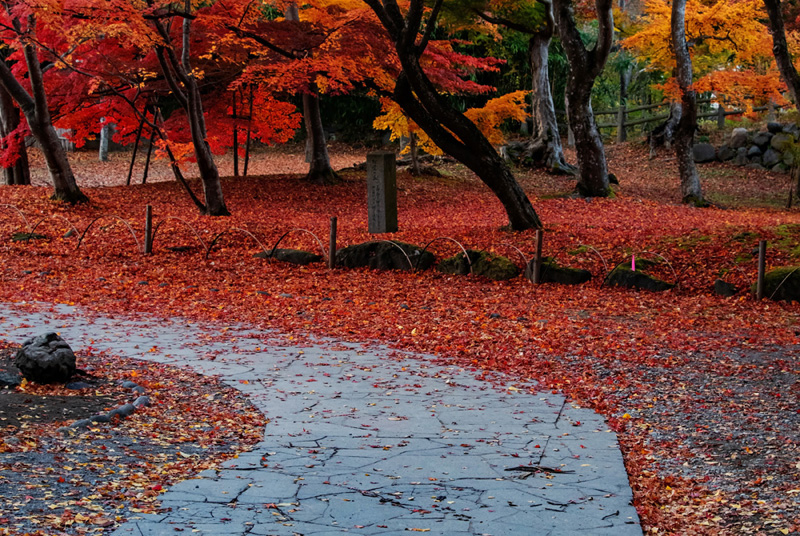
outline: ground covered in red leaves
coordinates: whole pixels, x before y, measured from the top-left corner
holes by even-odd
[[[521,380],[534,379],[604,413],[620,435],[638,510],[647,532],[683,534],[757,533],[788,534],[800,531],[800,383],[798,305],[754,300],[749,290],[756,277],[755,249],[759,239],[769,240],[768,266],[800,265],[800,211],[784,209],[790,184],[787,176],[719,165],[702,168],[705,191],[717,208],[700,209],[679,205],[675,162],[668,154],[650,161],[641,146],[625,144],[609,148],[610,168],[621,180],[614,199],[577,199],[562,195],[575,185],[571,179],[526,171],[518,175],[545,225],[544,253],[567,265],[588,268],[596,277],[582,286],[534,285],[522,277],[505,282],[440,274],[328,269],[322,263],[301,267],[253,258],[262,246],[269,249],[288,231],[281,245],[319,252],[327,246],[329,217],[338,217],[339,247],[377,238],[368,234],[364,172],[344,172],[339,185],[319,188],[303,182],[300,175],[273,174],[224,181],[226,199],[232,218],[200,217],[175,182],[85,189],[92,203],[74,208],[50,202],[47,188],[0,187],[0,215],[0,301],[70,302],[105,312],[125,310],[260,326],[299,334],[313,333],[425,352],[490,371],[502,370]],[[507,232],[502,207],[485,187],[458,166],[446,166],[443,178],[416,179],[402,172],[398,175],[400,232],[379,237],[424,245],[440,237],[451,237],[468,248],[493,250],[522,266],[534,250],[534,232]],[[608,269],[632,257],[668,260],[659,274],[679,286],[664,293],[637,292],[600,285]],[[117,164],[92,164],[90,184],[122,184],[128,165],[119,157]],[[140,255],[146,204],[152,205],[157,230],[153,256]],[[716,297],[711,288],[718,277],[742,289],[732,298]],[[267,173],[270,161],[302,168],[294,154],[261,154]],[[435,241],[430,248],[441,258],[458,252],[452,241]],[[11,234],[27,230],[24,218],[44,239],[14,242]],[[222,233],[207,258],[203,249]],[[100,217],[79,242],[81,232]],[[79,232],[63,236],[73,226]]]

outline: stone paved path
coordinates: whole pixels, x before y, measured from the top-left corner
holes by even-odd
[[[602,417],[589,410],[572,407],[561,395],[494,388],[462,368],[433,366],[423,358],[399,355],[392,351],[324,341],[314,345],[295,346],[285,337],[267,342],[268,335],[244,329],[226,329],[174,320],[170,322],[111,318],[87,319],[73,307],[57,306],[47,313],[30,313],[0,305],[0,336],[16,342],[48,330],[58,331],[76,350],[90,345],[122,356],[187,366],[203,374],[215,374],[244,393],[270,419],[263,442],[252,451],[177,484],[161,496],[167,513],[132,519],[120,526],[113,536],[141,536],[186,533],[205,535],[395,535],[423,532],[439,535],[568,535],[577,533],[620,536],[642,534],[615,434],[609,431]],[[506,471],[523,465],[560,469],[564,473]]]

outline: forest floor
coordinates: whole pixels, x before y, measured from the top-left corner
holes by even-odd
[[[157,167],[147,185],[124,186],[129,154],[114,154],[110,162],[100,164],[93,153],[73,154],[79,182],[93,201],[75,208],[49,201],[48,188],[0,187],[0,277],[0,300],[73,303],[102,312],[129,311],[250,325],[289,332],[315,334],[418,351],[487,371],[502,370],[523,381],[533,379],[603,413],[619,435],[638,511],[648,534],[790,534],[800,531],[800,381],[800,305],[753,299],[749,289],[756,276],[755,248],[760,238],[769,241],[768,266],[800,265],[800,210],[786,208],[789,176],[717,164],[700,167],[706,196],[718,206],[702,210],[680,205],[675,159],[666,152],[650,161],[642,144],[608,146],[610,170],[620,178],[615,198],[586,200],[569,197],[575,179],[521,171],[517,174],[545,225],[544,253],[564,264],[591,270],[594,280],[577,287],[548,284],[535,287],[522,277],[504,282],[426,272],[376,272],[365,270],[329,270],[322,264],[300,267],[252,258],[261,249],[252,236],[269,249],[288,231],[281,245],[319,251],[327,238],[330,217],[337,216],[340,247],[377,238],[367,232],[365,173],[345,170],[339,185],[318,188],[302,181],[303,157],[293,148],[267,150],[254,155],[250,170],[261,175],[223,181],[231,218],[201,217],[165,168]],[[523,266],[534,248],[534,232],[508,232],[502,208],[488,189],[458,165],[447,164],[441,178],[414,178],[404,171],[398,173],[399,232],[379,237],[425,245],[441,237],[453,238],[468,248],[492,250]],[[602,286],[606,271],[632,257],[667,260],[656,273],[679,286],[661,294]],[[157,232],[152,256],[142,256],[136,248],[144,230],[144,205],[152,204]],[[331,151],[337,168],[362,162],[367,151],[335,146]],[[718,277],[741,289],[731,298],[716,296],[711,288]],[[461,251],[451,241],[437,240],[429,247],[440,258]],[[45,238],[14,243],[10,236],[27,230],[23,218]],[[78,246],[79,236],[63,236],[73,225],[80,233],[99,217]],[[232,172],[229,157],[220,164],[224,176]],[[208,257],[203,248],[219,237]]]

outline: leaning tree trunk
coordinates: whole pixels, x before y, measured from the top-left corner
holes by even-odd
[[[39,62],[37,50],[34,45],[29,43],[24,46],[23,51],[28,70],[29,82],[32,91],[32,95],[20,84],[4,61],[0,61],[0,83],[19,106],[27,121],[32,134],[38,142],[47,166],[54,190],[52,199],[64,201],[74,204],[89,201],[78,187],[64,149],[52,123],[45,91],[41,66]],[[35,22],[31,20],[28,27],[34,28]]]
[[[542,224],[524,191],[514,177],[509,167],[474,123],[444,100],[420,65],[420,58],[424,52],[438,20],[442,2],[438,0],[428,14],[426,26],[422,32],[422,22],[426,12],[424,0],[410,0],[405,17],[395,3],[378,0],[364,0],[373,10],[392,40],[402,69],[396,82],[393,98],[409,117],[416,122],[441,149],[467,166],[489,187],[505,208],[511,227],[516,230],[541,228]]]
[[[20,139],[16,143],[18,153],[16,162],[12,165],[4,168],[2,174],[3,178],[2,182],[8,185],[30,185],[30,173],[28,156],[24,141]],[[5,138],[17,129],[20,123],[20,111],[14,102],[10,94],[0,85],[0,136]]]
[[[671,24],[671,39],[676,61],[676,76],[681,92],[681,116],[675,134],[675,148],[681,184],[682,202],[702,206],[707,204],[703,197],[702,189],[693,156],[694,136],[697,125],[697,96],[692,87],[693,71],[685,33],[685,14],[686,0],[674,0],[672,5]]]
[[[551,90],[548,68],[549,47],[554,29],[554,24],[551,4],[547,3],[547,23],[544,28],[534,33],[529,42],[529,54],[532,77],[531,113],[532,123],[531,139],[525,152],[525,157],[555,173],[573,174],[577,171],[575,167],[567,163],[563,152]]]
[[[569,62],[569,72],[566,91],[570,126],[574,134],[579,170],[577,190],[580,195],[587,197],[606,197],[611,193],[608,176],[607,162],[601,137],[595,121],[591,105],[592,88],[596,78],[602,71],[609,54],[613,38],[613,17],[611,0],[596,0],[596,9],[599,27],[598,41],[593,49],[587,50],[584,45],[574,18],[572,0],[554,0],[554,10],[560,37]]]
[[[769,17],[770,31],[772,35],[773,43],[773,53],[780,72],[784,81],[787,85],[791,94],[792,99],[796,106],[800,105],[800,76],[795,67],[788,49],[785,28],[779,0],[763,0]]]

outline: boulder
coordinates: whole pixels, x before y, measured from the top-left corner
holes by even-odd
[[[795,153],[792,151],[786,151],[782,156],[782,162],[787,168],[793,166],[795,162]]]
[[[747,148],[741,147],[736,150],[736,155],[734,161],[734,165],[742,166],[746,165],[749,161],[747,155]]]
[[[541,283],[554,283],[570,285],[576,285],[584,283],[590,280],[592,276],[590,272],[586,270],[567,267],[559,265],[554,259],[548,257],[543,260],[541,271]],[[533,266],[531,262],[526,270],[526,277],[532,280],[533,274]]]
[[[747,157],[751,159],[756,157],[760,157],[763,153],[761,149],[757,146],[753,145],[747,149]]]
[[[722,144],[717,151],[717,159],[723,162],[727,162],[734,159],[737,154],[737,150],[734,149],[727,144]]]
[[[261,258],[271,258],[280,261],[300,265],[305,265],[324,260],[321,255],[302,250],[292,249],[284,249],[281,248],[273,250],[271,256],[264,252],[260,252],[254,255],[254,257]]]
[[[773,149],[769,148],[764,153],[762,157],[762,164],[766,167],[770,168],[774,166],[780,162],[782,158],[782,155]]]
[[[789,167],[787,166],[783,163],[779,163],[775,165],[769,170],[773,172],[784,173],[789,170]]]
[[[725,297],[731,297],[738,293],[739,289],[735,285],[728,283],[721,279],[717,279],[714,284],[714,292],[718,295]]]
[[[22,376],[18,372],[14,371],[6,372],[0,371],[0,389],[5,388],[13,388],[19,386],[21,382]]]
[[[749,169],[758,170],[764,170],[767,169],[763,167],[760,162],[760,158],[754,158],[753,161],[745,166]]]
[[[768,122],[766,126],[769,133],[776,134],[782,132],[783,132],[784,128],[782,124],[777,122],[772,121],[774,122]]]
[[[606,281],[609,286],[617,286],[641,290],[646,290],[655,292],[668,290],[674,288],[674,285],[649,275],[639,270],[634,271],[628,266],[623,264],[613,269],[607,276]]]
[[[697,163],[703,163],[712,162],[716,160],[716,151],[715,147],[711,144],[707,143],[699,143],[694,145],[693,150],[694,161]]]
[[[469,258],[469,264],[463,252],[443,260],[437,264],[436,270],[445,274],[465,275],[470,273],[470,262],[473,274],[483,276],[496,281],[512,279],[518,275],[519,271],[515,265],[507,258],[483,251],[467,250]]]
[[[761,131],[756,134],[753,138],[753,143],[763,150],[766,150],[774,136],[772,132]]]
[[[400,242],[367,242],[360,244],[352,245],[337,251],[336,256],[336,264],[348,268],[367,267],[380,270],[410,270],[417,268],[422,270],[430,268],[436,259],[433,254],[417,246]]]
[[[747,146],[748,141],[748,133],[747,129],[743,128],[736,128],[732,131],[730,139],[729,144],[732,148],[736,149]]]
[[[65,383],[72,377],[76,370],[76,358],[70,346],[60,337],[56,333],[50,332],[33,338],[23,342],[14,359],[14,364],[22,373],[27,380],[42,384],[49,383]]]
[[[796,301],[800,301],[800,266],[777,267],[765,274],[764,296],[775,300]],[[754,284],[751,289],[754,293],[756,290],[756,285]]]
[[[783,132],[774,135],[769,145],[778,152],[781,153],[785,152],[788,148],[794,145],[794,137],[788,133]]]

